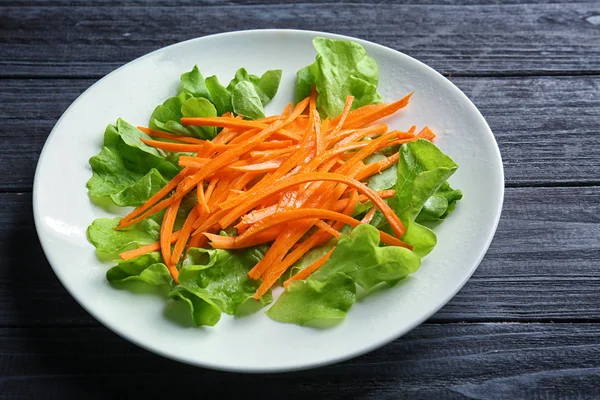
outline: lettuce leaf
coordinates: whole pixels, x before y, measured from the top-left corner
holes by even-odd
[[[88,193],[91,199],[100,200],[109,198],[116,204],[120,206],[135,206],[143,203],[179,171],[179,167],[171,160],[158,150],[143,143],[139,138],[149,138],[146,134],[119,118],[115,125],[109,125],[105,130],[103,150],[89,160],[94,174],[87,183]]]
[[[412,273],[416,272],[420,265],[420,258],[413,252],[405,248],[393,246],[379,247],[380,235],[376,228],[370,225],[363,224],[354,228],[350,234],[342,236],[339,240],[336,248],[327,262],[312,275],[313,279],[320,280],[326,280],[330,275],[341,272],[352,278],[354,282],[367,291],[384,282],[392,285]]]
[[[108,270],[106,274],[107,280],[112,283],[118,283],[132,281],[139,281],[151,285],[169,285],[173,282],[171,276],[165,264],[162,263],[162,258],[159,252],[152,252],[133,259],[125,261],[121,261],[115,266]]]
[[[220,84],[216,76],[211,76],[205,80],[206,86],[210,92],[212,101],[217,111],[217,114],[220,116],[228,112],[233,111],[232,104],[232,96],[230,92],[224,87]]]
[[[402,240],[414,246],[415,253],[422,257],[428,254],[433,248],[437,242],[435,234],[428,228],[415,221],[417,217],[423,208],[428,199],[432,197],[455,171],[458,167],[451,158],[444,154],[432,143],[426,140],[421,139],[405,144],[400,149],[400,157],[398,167],[398,178],[396,184],[396,192],[392,202],[395,213],[400,217],[407,230]]]
[[[356,299],[356,284],[368,292],[378,285],[386,283],[391,286],[417,270],[420,265],[420,258],[409,250],[396,246],[379,247],[380,240],[378,230],[370,225],[359,225],[348,234],[340,238],[334,251],[329,259],[320,269],[305,280],[292,283],[287,290],[267,312],[269,316],[277,321],[305,325],[318,321],[329,320],[330,324],[343,318]]]
[[[236,73],[234,78],[230,82],[227,88],[232,94],[240,82],[248,82],[252,84],[254,91],[260,100],[262,105],[265,106],[270,102],[277,92],[280,82],[282,74],[282,70],[268,70],[260,77],[248,73],[245,68],[240,68]]]
[[[148,244],[156,242],[159,238],[160,232],[160,224],[154,220],[149,218],[145,219],[130,227],[123,229],[115,230],[119,223],[120,219],[119,217],[113,219],[107,218],[99,218],[93,221],[87,230],[87,235],[88,239],[96,248],[97,252],[105,257],[109,257],[113,259],[118,259],[118,254],[124,251],[130,250]]]
[[[275,304],[267,311],[267,315],[278,322],[293,323],[301,325],[316,325],[324,321],[328,324],[332,324],[341,321],[356,300],[356,287],[354,281],[348,276],[342,273],[334,273],[327,279],[322,281],[311,279],[292,282],[286,292],[282,293]]]
[[[206,139],[213,139],[216,135],[216,128],[212,127],[198,127],[184,126],[180,124],[180,119],[185,116],[188,117],[213,117],[217,115],[216,107],[207,99],[202,97],[192,97],[188,92],[180,92],[178,95],[167,99],[163,104],[156,107],[151,116],[149,125],[151,129],[156,129],[186,136],[191,136]]]
[[[238,315],[247,308],[247,303],[251,303],[258,308],[272,302],[272,295],[270,291],[257,302],[251,298],[261,283],[247,277],[248,271],[264,256],[264,248],[256,247],[238,251],[233,251],[214,249],[193,248],[188,251],[184,264],[179,273],[179,284],[169,296],[185,300],[190,307],[194,322],[198,325],[211,325],[219,320],[214,316],[216,308],[219,313],[223,312],[233,315]]]
[[[260,77],[249,74],[243,67],[236,72],[235,76],[229,84],[227,88],[231,94],[232,109],[237,114],[250,119],[264,118],[264,106],[269,103],[276,93],[278,89],[281,77],[282,70],[271,70],[267,71]]]
[[[462,199],[462,192],[459,190],[453,189],[448,182],[444,182],[440,187],[424,204],[419,214],[415,220],[420,223],[423,222],[441,221],[454,211],[458,200]]]
[[[211,94],[207,86],[204,78],[196,64],[190,72],[185,73],[181,75],[180,80],[179,93],[183,92],[188,94],[192,97],[199,98],[204,98],[210,101],[212,100]]]
[[[296,100],[298,101],[306,97],[310,92],[311,87],[314,83],[318,94],[317,107],[322,118],[326,117],[333,118],[339,115],[343,110],[345,100],[348,95],[354,96],[353,109],[364,105],[381,103],[382,99],[377,90],[379,78],[379,73],[376,61],[367,55],[365,49],[359,44],[351,41],[322,38],[318,37],[313,39],[313,45],[317,51],[316,62],[302,69],[297,72],[296,93]]]

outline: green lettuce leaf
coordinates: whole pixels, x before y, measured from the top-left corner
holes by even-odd
[[[453,189],[448,182],[444,182],[436,192],[424,203],[423,207],[415,220],[417,222],[439,221],[443,220],[454,211],[458,200],[462,199],[462,192],[459,190]]]
[[[108,270],[106,274],[108,282],[115,283],[134,281],[138,281],[157,286],[160,285],[169,285],[173,282],[171,276],[165,264],[163,264],[161,255],[157,252],[153,252],[125,261],[121,261],[115,266]]]
[[[396,246],[379,247],[380,239],[378,230],[370,225],[359,225],[338,240],[336,247],[328,261],[317,271],[304,281],[293,282],[266,314],[278,321],[304,325],[326,320],[333,322],[340,320],[355,301],[357,284],[367,292],[382,284],[393,285],[418,269],[420,265],[420,258],[410,250]]]
[[[211,93],[207,87],[205,80],[197,66],[194,66],[192,70],[189,72],[182,74],[180,78],[180,82],[179,93],[183,92],[188,94],[192,97],[199,98],[203,98],[208,99],[210,102],[212,99]]]
[[[234,78],[230,82],[227,88],[232,94],[240,82],[250,82],[254,88],[254,91],[261,101],[262,106],[266,106],[270,102],[277,92],[280,83],[282,72],[281,70],[268,70],[260,77],[248,73],[244,68],[240,68],[236,73]]]
[[[179,171],[179,167],[167,157],[156,149],[143,143],[140,138],[149,138],[146,134],[119,118],[116,125],[109,125],[105,131],[103,148],[101,152],[89,160],[94,174],[87,183],[88,193],[92,199],[99,200],[110,197],[114,203],[120,206],[131,206],[138,205],[146,201],[156,191],[157,187],[173,177]]]
[[[261,100],[257,93],[253,84],[247,81],[240,81],[234,88],[232,92],[232,107],[235,113],[237,114],[253,120],[265,117],[264,110]]]
[[[287,323],[293,323],[301,325],[318,325],[324,321],[328,325],[341,321],[356,300],[356,285],[350,277],[342,273],[331,274],[328,279],[321,281],[312,279],[292,282],[284,293],[279,297],[277,301],[266,313],[269,317],[277,321]]]
[[[379,78],[379,73],[376,61],[367,55],[365,50],[360,44],[345,40],[327,39],[318,37],[312,40],[317,53],[315,63],[298,71],[296,87],[296,99],[305,98],[310,92],[310,88],[314,82],[318,94],[317,107],[322,118],[327,117],[333,118],[339,115],[343,110],[345,100],[348,95],[354,96],[353,109],[359,107],[370,104],[381,103],[382,99],[377,90]]]
[[[359,285],[367,291],[384,282],[392,285],[412,273],[416,272],[420,265],[420,258],[413,252],[405,248],[393,246],[379,247],[380,238],[379,233],[374,226],[363,224],[353,229],[351,233],[340,238],[334,251],[328,261],[311,277],[316,280],[326,280],[330,275],[341,272],[349,276]]]
[[[106,257],[111,257],[118,260],[118,254],[124,251],[130,250],[148,244],[156,242],[159,238],[160,232],[160,224],[154,220],[149,218],[143,220],[132,226],[119,230],[115,230],[119,223],[120,219],[118,217],[113,219],[107,218],[99,218],[93,221],[87,230],[87,235],[88,239],[96,248],[97,252]]]
[[[148,199],[169,182],[160,173],[157,169],[153,168],[145,175],[136,182],[120,191],[110,195],[111,198],[114,203],[119,206],[138,206],[144,204]]]
[[[166,100],[162,105],[157,106],[150,117],[150,128],[169,132],[180,135],[197,137],[204,139],[212,139],[216,134],[216,129],[213,127],[198,127],[184,126],[180,124],[181,117],[213,117],[218,114],[214,106],[208,99],[201,97],[192,97],[188,92],[182,92],[177,95]]]
[[[233,110],[231,103],[231,95],[230,91],[221,85],[218,80],[217,76],[212,76],[208,78],[207,77],[205,83],[211,95],[212,101],[217,111],[217,114],[220,116],[228,112],[232,112]]]
[[[196,293],[190,291],[186,288],[182,286],[176,286],[169,293],[167,297],[184,301],[189,307],[191,318],[195,325],[200,326],[214,326],[220,320],[222,312],[220,308],[206,296],[200,296]]]
[[[396,192],[392,202],[395,211],[407,229],[407,233],[401,239],[414,246],[415,253],[422,257],[428,254],[437,243],[437,239],[433,231],[415,221],[428,199],[432,197],[455,171],[458,167],[451,158],[444,154],[432,143],[426,140],[419,140],[405,144],[400,149],[400,158],[398,166],[398,178],[396,184]]]
[[[194,248],[189,250],[183,266],[179,273],[179,285],[176,289],[174,296],[185,299],[190,306],[195,307],[201,304],[200,311],[193,309],[194,320],[197,325],[205,324],[197,321],[213,320],[212,314],[215,306],[220,311],[233,315],[239,315],[243,310],[248,308],[246,303],[256,303],[257,308],[264,306],[272,301],[272,295],[270,291],[257,302],[251,298],[261,283],[247,277],[248,271],[264,256],[264,249],[260,247],[256,247],[238,251],[232,251],[217,249],[208,249]],[[209,316],[202,316],[203,312],[207,312]]]

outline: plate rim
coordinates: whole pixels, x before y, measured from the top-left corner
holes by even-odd
[[[505,177],[502,156],[497,142],[489,125],[477,107],[462,90],[439,72],[423,62],[398,50],[367,40],[325,31],[294,29],[276,29],[258,29],[238,30],[218,33],[192,38],[161,47],[127,62],[98,79],[79,95],[63,112],[46,138],[35,168],[32,193],[32,205],[35,229],[44,254],[48,263],[62,286],[76,302],[82,308],[98,322],[112,332],[132,343],[150,352],[172,360],[197,367],[220,371],[257,374],[262,373],[281,373],[311,369],[339,363],[373,351],[390,343],[418,327],[447,304],[464,286],[478,268],[486,254],[496,234],[502,213],[505,195]],[[408,58],[423,68],[436,75],[469,104],[474,114],[486,129],[480,133],[487,136],[494,144],[493,151],[497,157],[498,164],[494,171],[498,176],[500,185],[499,190],[499,200],[494,210],[495,215],[485,245],[479,249],[479,255],[473,266],[447,297],[445,296],[439,305],[424,313],[412,323],[390,335],[378,339],[366,346],[332,357],[313,362],[301,363],[286,367],[267,367],[251,368],[237,367],[196,359],[186,359],[170,353],[160,348],[148,345],[101,317],[93,309],[80,301],[67,284],[52,259],[48,238],[43,236],[41,217],[39,207],[39,172],[42,168],[44,156],[49,150],[49,141],[58,132],[57,128],[81,98],[102,81],[125,68],[128,68],[159,52],[179,46],[184,46],[189,43],[210,38],[230,36],[241,36],[254,33],[283,33],[319,36],[324,36],[336,39],[351,40],[364,45],[373,46],[387,52],[391,52],[398,56]]]

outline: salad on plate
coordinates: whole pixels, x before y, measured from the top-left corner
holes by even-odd
[[[277,95],[283,71],[270,69],[258,77],[240,67],[226,87],[214,76],[205,78],[197,67],[181,76],[178,91],[152,111],[147,126],[133,126],[121,118],[106,128],[101,152],[89,160],[93,173],[87,184],[89,198],[98,205],[129,208],[126,216],[95,219],[86,232],[100,259],[113,262],[105,277],[112,283],[135,281],[168,288],[168,298],[188,304],[193,324],[215,326],[223,313],[240,316],[268,307],[266,314],[275,321],[313,326],[330,326],[343,320],[354,303],[377,290],[392,287],[419,269],[422,259],[433,250],[437,240],[433,229],[450,215],[462,197],[461,191],[451,187],[448,180],[459,167],[434,144],[436,134],[428,127],[407,126],[405,130],[390,130],[385,120],[405,111],[413,93],[386,104],[378,91],[378,64],[354,41],[319,38],[312,40],[317,54],[314,62],[296,72],[295,100],[277,115],[266,115],[265,106]]]

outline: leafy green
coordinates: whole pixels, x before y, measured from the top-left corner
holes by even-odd
[[[344,317],[346,312],[355,301],[356,283],[368,292],[376,286],[385,283],[393,285],[418,269],[420,265],[420,258],[409,250],[399,247],[379,247],[380,238],[377,229],[370,225],[359,225],[348,234],[341,237],[329,260],[306,280],[291,283],[287,290],[267,312],[270,317],[279,321],[305,325],[317,320],[338,320]]]
[[[342,320],[356,299],[356,286],[352,279],[343,273],[334,273],[327,280],[321,281],[312,279],[292,282],[286,292],[282,293],[275,304],[267,311],[267,315],[276,321],[306,325],[314,324],[324,320],[336,322]]]
[[[452,189],[448,182],[444,182],[436,192],[426,201],[417,217],[416,217],[415,221],[419,222],[434,221],[441,221],[454,211],[458,200],[462,199],[462,193],[460,190]]]
[[[220,308],[206,296],[199,295],[195,292],[190,291],[186,288],[182,286],[176,286],[168,295],[169,298],[183,300],[189,307],[191,318],[195,325],[200,326],[204,325],[213,326],[220,320],[222,312]]]
[[[188,92],[180,92],[178,95],[167,99],[163,104],[156,107],[150,118],[150,128],[169,132],[186,136],[192,136],[204,139],[211,139],[216,135],[216,131],[214,127],[200,127],[184,126],[180,124],[181,117],[213,117],[217,115],[215,107],[208,99],[201,97],[192,97]]]
[[[150,285],[166,285],[171,284],[172,280],[171,276],[166,266],[162,262],[162,258],[159,252],[152,252],[130,260],[118,262],[117,266],[113,267],[106,272],[107,280],[112,283],[132,281],[138,281],[146,283]]]
[[[304,68],[297,72],[296,95],[297,101],[307,96],[310,92],[310,88],[314,83],[318,92],[317,107],[322,117],[328,117],[333,118],[339,115],[343,110],[345,100],[348,95],[354,96],[353,109],[359,107],[370,104],[381,103],[382,99],[377,90],[379,78],[379,73],[376,61],[367,55],[365,49],[359,44],[351,41],[322,38],[318,37],[313,39],[313,44],[317,52],[315,63]]]
[[[160,174],[157,169],[153,168],[145,175],[136,182],[120,191],[110,195],[111,198],[114,203],[119,206],[138,206],[144,204],[148,199],[169,182]]]
[[[240,81],[234,88],[232,92],[232,107],[235,113],[250,119],[257,119],[265,117],[264,111],[261,100],[256,91],[254,86],[249,81]]]
[[[205,80],[206,87],[207,87],[211,95],[212,101],[216,109],[219,116],[224,114],[233,110],[231,103],[231,93],[224,87],[220,84],[216,76],[211,76]]]
[[[183,117],[213,117],[217,116],[217,111],[214,105],[210,101],[205,98],[197,98],[193,97],[186,100],[181,107],[181,113]],[[217,133],[215,127],[205,126],[201,127],[189,127],[194,128],[198,136],[204,139],[211,139],[215,137]]]
[[[175,163],[156,149],[143,143],[139,138],[148,138],[148,136],[123,120],[119,118],[115,125],[109,125],[105,130],[103,150],[97,155],[89,159],[94,175],[87,181],[88,194],[93,199],[111,198],[114,203],[120,206],[138,205],[144,202],[157,190],[157,186],[174,176],[179,170]]]
[[[198,325],[211,323],[198,323],[198,321],[212,321],[214,307],[228,314],[237,315],[247,302],[256,302],[251,299],[260,283],[247,277],[248,271],[262,258],[264,249],[257,247],[233,252],[228,250],[192,248],[187,253],[187,257],[179,273],[179,285],[173,295],[183,299],[191,306],[195,321]],[[261,298],[260,305],[264,306],[272,301],[272,296],[270,292]]]
[[[125,229],[115,230],[119,223],[120,218],[99,218],[94,220],[87,230],[87,236],[91,243],[95,246],[98,253],[117,259],[119,253],[139,247],[148,244],[156,242],[159,238],[160,226],[154,219],[145,219]]]
[[[194,66],[192,70],[189,72],[182,74],[180,78],[180,82],[179,93],[183,92],[188,94],[193,97],[198,98],[204,98],[210,101],[212,98],[211,94],[206,84],[205,80],[197,66]]]
[[[236,73],[234,78],[230,82],[227,88],[230,92],[233,92],[240,82],[250,82],[254,88],[254,91],[261,101],[262,106],[266,106],[270,102],[277,92],[281,78],[282,72],[281,70],[268,70],[260,77],[248,73],[244,68],[240,68]]]
[[[444,154],[432,143],[426,140],[420,139],[419,140],[405,144],[400,149],[400,156],[398,168],[398,179],[396,183],[396,191],[393,203],[394,211],[400,218],[407,229],[407,233],[401,239],[414,246],[414,250],[419,256],[424,256],[430,252],[437,242],[435,234],[428,228],[414,221],[421,211],[427,200],[432,197],[455,171],[458,167],[451,158]]]
[[[384,282],[391,285],[417,271],[420,265],[420,258],[410,250],[400,247],[393,246],[379,247],[380,237],[379,232],[372,225],[359,225],[348,235],[342,236],[339,240],[336,248],[327,262],[313,274],[313,279],[320,280],[326,280],[330,275],[341,272],[349,276],[360,286],[367,291]]]

